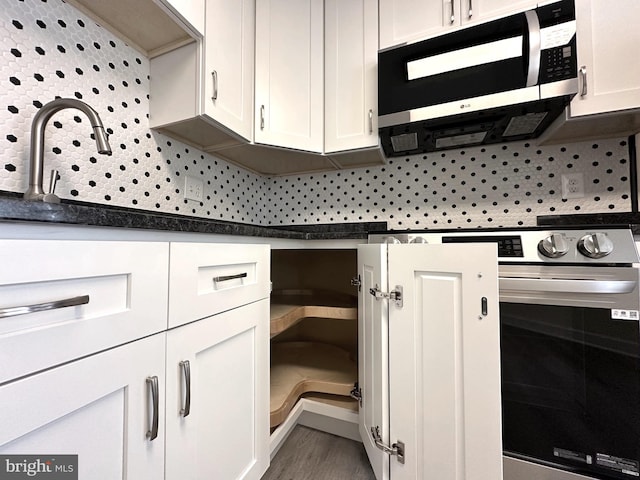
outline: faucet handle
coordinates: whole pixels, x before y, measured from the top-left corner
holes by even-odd
[[[51,170],[51,175],[49,185],[49,193],[54,194],[58,178],[59,172],[56,168]]]
[[[59,173],[57,169],[51,169],[51,175],[49,185],[49,193],[45,194],[42,199],[43,202],[54,203],[60,203],[60,198],[54,194],[58,178]]]

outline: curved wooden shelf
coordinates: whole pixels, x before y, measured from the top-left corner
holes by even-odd
[[[286,291],[274,292],[271,296],[270,336],[273,337],[286,330],[305,318],[312,317],[351,320],[357,320],[357,297],[333,292],[304,290],[284,290]]]
[[[348,352],[336,346],[325,344],[309,342],[283,342],[271,345],[271,381],[270,424],[272,428],[283,422],[301,395],[308,392],[316,392],[337,395],[348,396],[357,380],[357,365]]]

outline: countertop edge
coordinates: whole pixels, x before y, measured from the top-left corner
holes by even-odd
[[[261,226],[229,221],[208,219],[125,208],[89,204],[29,202],[17,197],[0,196],[0,222],[17,222],[33,224],[44,223],[63,224],[79,226],[105,227],[144,230],[154,230],[174,232],[216,234],[303,240],[366,239],[369,231],[387,227],[385,222],[370,222],[322,225],[293,225]]]

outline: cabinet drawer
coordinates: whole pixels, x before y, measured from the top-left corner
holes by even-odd
[[[168,293],[168,243],[37,240],[0,240],[0,362],[0,383],[56,365],[166,329],[166,312]]]
[[[171,243],[170,251],[169,312],[169,328],[174,327],[249,303],[269,297],[269,245],[206,244],[202,243]]]

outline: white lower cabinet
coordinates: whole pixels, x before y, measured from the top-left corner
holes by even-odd
[[[269,461],[268,395],[269,361],[267,321],[270,302],[265,299],[169,331],[167,337],[166,480],[230,479],[258,480],[267,469]]]
[[[161,333],[0,386],[0,454],[32,455],[78,455],[78,479],[162,479],[164,472],[164,433],[161,429],[164,412],[165,358],[165,334]],[[154,419],[158,424],[158,435],[153,439]],[[158,385],[157,396],[152,391],[154,382]]]
[[[269,464],[269,334],[269,246],[180,242],[146,242],[35,240],[1,240],[3,268],[0,274],[0,360],[0,455],[78,455],[78,479],[259,480]]]

